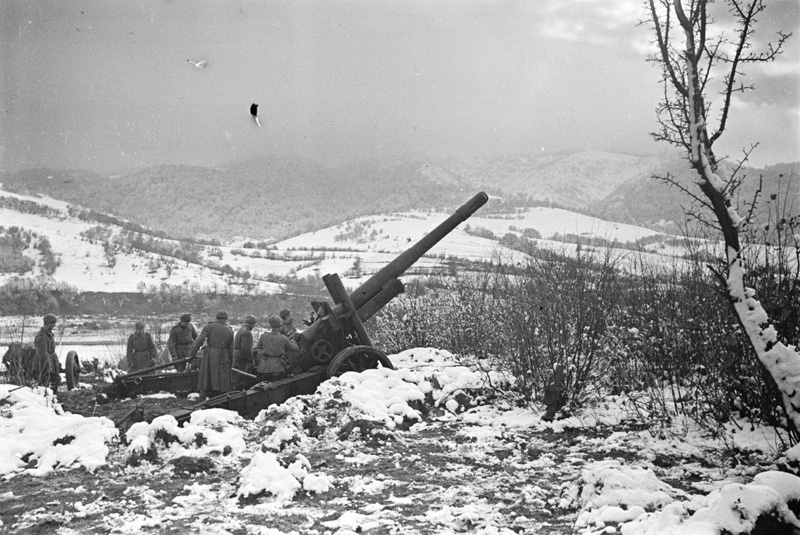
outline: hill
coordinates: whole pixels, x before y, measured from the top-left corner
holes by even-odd
[[[223,169],[188,166],[158,166],[123,176],[105,177],[84,172],[34,169],[4,175],[0,180],[7,191],[30,195],[43,195],[129,220],[177,238],[185,237],[223,240],[238,236],[249,236],[256,239],[273,241],[366,214],[455,203],[455,189],[433,185],[407,166],[383,167],[379,164],[367,163],[330,169],[302,159],[248,160]]]
[[[591,205],[590,212],[598,217],[678,234],[679,226],[684,220],[683,213],[698,210],[698,205],[679,188],[654,178],[653,175],[672,178],[676,183],[697,195],[701,193],[694,183],[694,173],[685,160],[664,161],[647,175],[634,178],[620,185],[607,196]],[[740,187],[736,198],[741,214],[745,215],[760,189],[756,210],[758,220],[767,221],[769,211],[774,210],[775,203],[770,202],[773,195],[781,199],[781,204],[796,214],[800,208],[800,162],[788,164],[780,164],[761,169],[744,168],[742,174],[745,179]]]
[[[321,290],[320,275],[339,272],[347,285],[354,287],[421,238],[449,216],[453,211],[419,210],[387,213],[379,216],[363,216],[312,231],[272,244],[247,237],[212,243],[175,238],[132,222],[45,197],[31,197],[0,190],[0,246],[5,254],[0,265],[0,283],[22,276],[27,279],[48,278],[57,283],[68,284],[80,291],[103,292],[133,292],[166,285],[213,291],[274,293],[304,282]],[[670,236],[641,227],[619,224],[556,208],[544,207],[521,209],[512,214],[498,214],[483,208],[449,235],[414,265],[409,275],[437,272],[456,262],[481,262],[493,258],[520,259],[527,244],[553,248],[573,247],[567,241],[600,239],[624,244],[649,243],[651,250],[660,254],[682,254],[663,246]]]
[[[586,209],[607,196],[621,185],[633,179],[649,175],[659,162],[659,158],[610,153],[599,151],[586,151],[545,156],[509,156],[504,158],[450,157],[425,164],[422,173],[434,180],[453,183],[466,188],[487,187],[501,195],[523,197],[532,201],[542,201],[568,208]]]
[[[103,176],[81,171],[34,169],[0,175],[4,190],[25,195],[43,195],[127,220],[173,237],[225,241],[240,236],[274,242],[360,217],[409,210],[452,210],[469,194],[483,189],[496,197],[485,211],[512,213],[515,209],[550,205],[593,215],[603,219],[674,231],[683,220],[688,198],[677,190],[671,190],[651,177],[668,173],[682,183],[691,184],[693,174],[681,157],[649,157],[587,151],[546,156],[516,156],[485,158],[467,156],[411,157],[391,160],[356,162],[330,169],[300,158],[245,160],[217,169],[192,166],[166,165],[117,176]],[[746,171],[751,178],[763,175],[766,192],[779,190],[778,183],[798,192],[799,163]],[[751,199],[757,180],[748,180],[742,199]]]

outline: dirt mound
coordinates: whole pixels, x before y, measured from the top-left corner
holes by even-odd
[[[57,398],[64,411],[89,417],[105,417],[111,419],[124,437],[125,432],[134,422],[145,421],[150,421],[159,416],[191,408],[193,403],[186,398],[174,397],[145,397],[114,400],[104,403],[98,402],[99,389],[89,389],[57,392]]]

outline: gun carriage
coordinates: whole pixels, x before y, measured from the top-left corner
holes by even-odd
[[[229,392],[197,404],[192,409],[173,414],[180,421],[187,420],[193,411],[202,408],[218,407],[235,410],[246,417],[255,415],[262,409],[273,403],[281,403],[295,395],[313,393],[322,381],[349,371],[360,371],[379,367],[394,368],[387,356],[373,345],[364,323],[404,290],[404,285],[399,279],[416,261],[488,201],[488,196],[481,191],[419,241],[382,268],[352,292],[348,293],[337,273],[323,276],[324,283],[333,301],[312,301],[312,314],[308,327],[297,335],[299,351],[291,361],[287,378],[271,382],[251,384],[246,391]],[[173,366],[174,362],[117,378],[109,390],[111,396],[129,395],[159,391],[190,391],[196,386],[197,372],[169,373],[152,373]]]

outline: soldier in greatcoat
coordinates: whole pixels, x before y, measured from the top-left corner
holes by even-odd
[[[279,332],[283,322],[279,316],[273,316],[268,320],[271,330],[262,334],[258,344],[258,361],[256,369],[258,381],[274,381],[286,377],[287,356],[299,351],[297,343]]]
[[[38,384],[44,386],[49,386],[55,391],[60,383],[60,365],[55,350],[55,344],[53,330],[57,322],[56,316],[52,314],[48,314],[43,317],[43,326],[36,335],[34,341],[35,352],[34,363],[34,377],[37,377]]]
[[[256,318],[251,315],[245,319],[245,323],[236,333],[234,339],[234,363],[233,368],[254,375],[255,367],[253,356],[253,335],[252,331],[256,323]],[[247,377],[234,372],[232,378],[234,389],[239,390],[245,390],[247,386]]]
[[[207,345],[199,367],[200,373],[198,383],[198,390],[202,400],[231,390],[231,369],[233,362],[233,343],[234,335],[231,327],[226,324],[228,317],[227,312],[221,311],[216,314],[216,321],[206,324],[193,344],[189,356],[195,357],[205,341]]]
[[[145,325],[142,321],[135,323],[135,332],[128,337],[126,356],[126,360],[129,372],[134,372],[154,366],[158,355],[157,349],[153,341],[151,334],[145,331]]]
[[[172,361],[181,360],[189,357],[191,347],[198,334],[194,326],[191,322],[191,315],[187,313],[180,316],[180,321],[171,328],[167,343],[167,345]],[[187,362],[182,362],[175,365],[176,372],[184,372],[187,366]],[[189,366],[189,369],[197,369],[197,365],[192,361]]]

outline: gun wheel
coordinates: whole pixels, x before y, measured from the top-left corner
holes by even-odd
[[[352,346],[338,353],[331,362],[326,373],[327,378],[333,377],[337,377],[349,371],[360,372],[369,369],[374,369],[380,367],[394,369],[391,362],[385,354],[376,348],[369,346]]]
[[[311,356],[318,364],[323,364],[329,361],[333,355],[334,351],[333,345],[327,340],[322,339],[316,341],[311,347]]]
[[[67,353],[65,364],[65,373],[67,386],[68,390],[72,390],[78,386],[79,382],[80,367],[77,354],[74,350]]]

